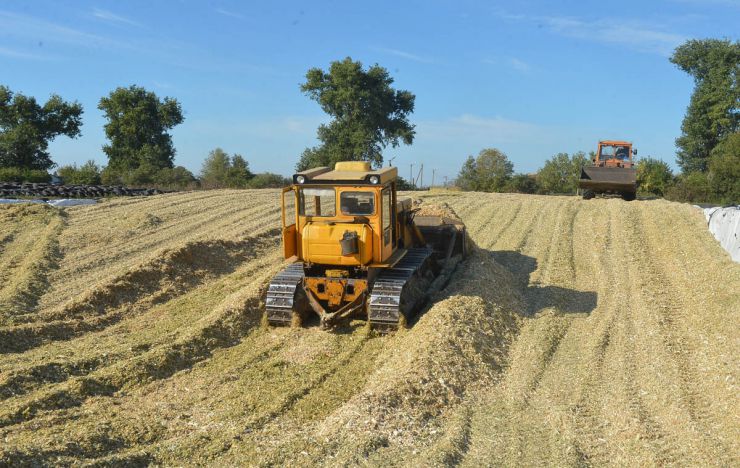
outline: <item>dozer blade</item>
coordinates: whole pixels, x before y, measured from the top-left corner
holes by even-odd
[[[610,167],[587,166],[582,168],[580,178],[578,184],[579,188],[592,190],[597,193],[606,192],[636,192],[637,186],[636,169],[632,168]]]
[[[441,216],[414,216],[414,223],[422,234],[427,245],[434,250],[435,256],[438,260],[447,261],[451,257],[457,255],[466,256],[466,244],[465,225],[459,220]]]

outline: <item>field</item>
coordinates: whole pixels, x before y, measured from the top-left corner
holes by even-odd
[[[109,200],[98,205],[60,210],[42,206],[0,206],[0,465],[141,464],[354,465],[698,465],[737,466],[740,462],[739,347],[740,269],[708,233],[702,213],[690,206],[662,201],[582,200],[576,198],[430,191],[422,197],[425,203],[448,203],[465,222],[477,248],[445,289],[435,294],[413,328],[380,337],[357,320],[331,334],[315,327],[269,329],[263,324],[260,301],[268,280],[284,265],[280,254],[278,192],[222,190]]]

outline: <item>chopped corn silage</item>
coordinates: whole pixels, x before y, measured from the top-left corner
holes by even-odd
[[[0,284],[0,318],[0,464],[322,465],[371,464],[381,465],[684,464],[736,465],[738,460],[738,328],[740,269],[715,242],[692,207],[662,201],[632,202],[503,194],[435,192],[423,194],[420,214],[460,216],[476,246],[444,290],[433,295],[422,315],[410,329],[380,337],[358,320],[329,334],[314,327],[269,329],[261,325],[261,298],[269,278],[283,266],[279,245],[279,192],[224,190],[107,201],[95,206],[48,211],[42,207],[0,207],[0,277],[14,279]]]

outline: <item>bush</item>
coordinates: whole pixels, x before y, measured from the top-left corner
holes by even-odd
[[[78,168],[76,164],[63,166],[58,169],[57,173],[63,180],[64,184],[81,185],[99,185],[101,182],[101,169],[93,160],[89,160],[85,164]]]
[[[108,166],[102,172],[102,183],[106,185],[122,185],[130,187],[144,187],[148,188],[155,187],[163,189],[193,189],[198,187],[198,181],[190,171],[180,165],[173,168],[158,168],[148,164],[144,164],[133,170],[117,170]]]
[[[584,152],[577,152],[571,156],[566,153],[558,153],[550,159],[546,161],[543,167],[538,171],[536,176],[539,187],[538,191],[542,193],[564,194],[568,193],[572,194],[576,193],[582,167],[589,161]]]
[[[201,183],[204,188],[244,188],[249,186],[249,182],[254,176],[249,169],[248,162],[240,155],[236,154],[231,157],[219,147],[210,152],[203,164],[201,171]]]
[[[666,162],[648,157],[640,160],[636,165],[638,186],[640,194],[650,194],[660,196],[664,196],[673,184],[674,178],[672,171]]]
[[[47,183],[51,181],[51,176],[45,170],[20,168],[14,167],[0,167],[0,182],[14,182]]]
[[[153,176],[153,182],[158,188],[173,189],[196,189],[199,185],[199,181],[189,170],[181,166],[176,166],[173,168],[166,168],[158,170]]]
[[[407,191],[416,190],[416,186],[412,183],[411,183],[399,175],[396,180],[396,184],[397,190],[402,191]]]
[[[291,184],[291,180],[280,175],[271,173],[261,173],[255,175],[248,183],[248,187],[256,189],[271,188],[280,188],[288,186]]]
[[[523,174],[519,173],[514,175],[507,183],[505,189],[506,192],[530,194],[534,194],[540,189],[535,176],[527,174]]]
[[[457,186],[464,190],[491,192],[501,192],[505,191],[507,184],[513,173],[513,165],[505,154],[499,150],[494,148],[488,148],[482,150],[476,158],[469,156],[458,174],[456,181]]]
[[[676,201],[697,203],[700,202],[711,202],[712,198],[710,195],[709,183],[707,174],[698,171],[680,175],[676,180],[676,183],[666,191],[665,198]]]

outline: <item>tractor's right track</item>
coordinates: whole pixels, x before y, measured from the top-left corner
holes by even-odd
[[[408,250],[405,256],[394,267],[385,269],[377,276],[370,293],[368,308],[368,318],[373,328],[382,331],[391,331],[397,329],[400,323],[407,323],[422,304],[426,295],[426,289],[433,279],[431,264],[433,260],[433,250],[428,248],[416,248]]]

